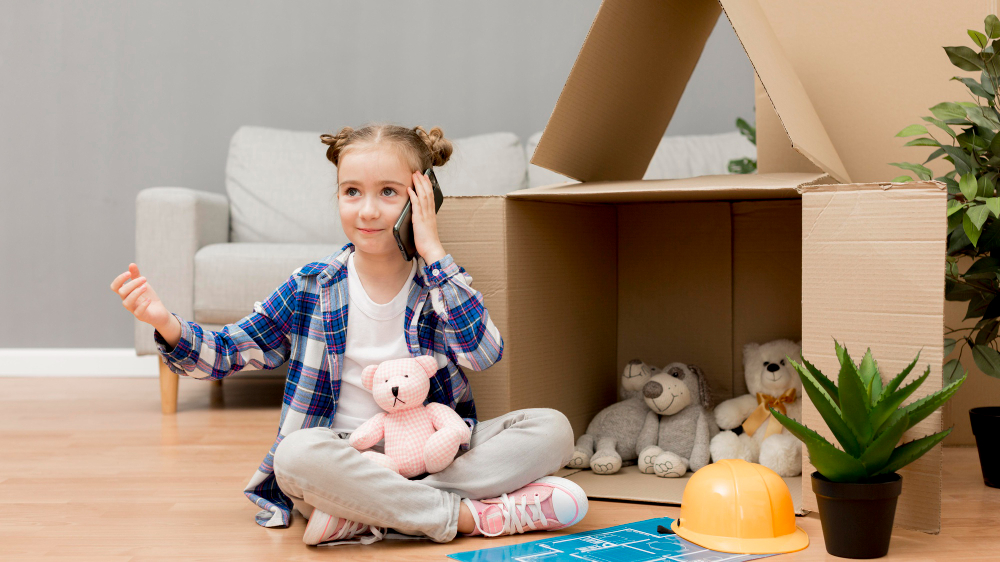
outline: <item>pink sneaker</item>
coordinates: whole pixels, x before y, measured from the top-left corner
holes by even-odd
[[[333,541],[348,541],[358,535],[364,535],[370,531],[369,535],[352,542],[359,542],[363,544],[369,544],[380,540],[384,534],[380,529],[356,522],[332,516],[317,509],[314,509],[306,527],[303,537],[303,542],[308,545],[316,545]]]
[[[510,494],[503,494],[498,498],[477,501],[468,499],[461,500],[471,509],[476,528],[472,535],[481,534],[487,536],[511,535],[532,530],[558,530],[572,525],[580,521],[587,513],[588,503],[586,495],[580,486],[564,478],[550,476],[541,478]]]

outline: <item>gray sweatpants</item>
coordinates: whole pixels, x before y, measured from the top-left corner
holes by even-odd
[[[296,509],[309,518],[314,507],[331,515],[379,527],[387,527],[408,535],[424,535],[437,542],[448,542],[456,537],[461,498],[484,499],[512,492],[539,478],[554,472],[566,464],[574,451],[573,432],[563,413],[550,409],[525,409],[478,423],[472,434],[469,450],[460,453],[448,468],[419,480],[410,480],[365,458],[341,435],[329,428],[312,428],[295,431],[282,440],[274,454],[274,473],[280,489],[293,500]]]

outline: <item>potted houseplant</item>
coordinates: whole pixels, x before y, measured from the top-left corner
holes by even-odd
[[[914,137],[905,146],[933,147],[932,151],[924,164],[940,158],[948,162],[952,169],[936,179],[948,185],[948,244],[946,267],[946,300],[969,302],[965,319],[975,319],[974,327],[946,328],[945,353],[947,357],[958,345],[959,355],[944,365],[944,379],[949,382],[965,371],[961,364],[962,354],[968,349],[977,367],[988,376],[1000,378],[1000,354],[997,341],[1000,330],[1000,201],[996,186],[1000,178],[1000,110],[997,99],[1000,94],[1000,19],[991,14],[984,21],[984,33],[969,29],[968,34],[978,49],[965,46],[943,47],[951,62],[961,70],[975,73],[978,78],[958,76],[951,78],[967,86],[970,101],[944,102],[930,108],[931,116],[921,117],[927,125],[910,125],[898,133],[897,137]],[[972,408],[969,413],[979,452],[984,481],[988,486],[1000,487],[1000,406]],[[921,179],[932,179],[932,170],[921,164],[904,162],[891,164],[916,174]],[[894,181],[913,181],[911,175],[898,176]],[[937,136],[930,131],[940,131]]]
[[[899,374],[885,382],[869,348],[860,364],[855,365],[847,350],[835,341],[840,370],[836,384],[803,358],[801,364],[787,358],[799,375],[805,390],[842,448],[836,447],[813,430],[773,409],[770,414],[806,445],[810,460],[816,469],[812,474],[812,485],[817,498],[827,551],[832,555],[849,558],[876,558],[887,554],[897,499],[903,487],[897,471],[926,453],[950,433],[949,429],[897,446],[905,432],[932,413],[952,396],[965,379],[965,375],[938,391],[905,406],[901,405],[930,375],[930,367],[917,379],[903,386],[904,381],[917,363],[920,354]]]

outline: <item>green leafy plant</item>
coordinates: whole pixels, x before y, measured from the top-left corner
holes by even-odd
[[[971,29],[967,32],[977,49],[966,46],[943,47],[949,59],[960,70],[976,73],[977,78],[956,76],[951,79],[966,85],[970,100],[940,103],[928,109],[934,115],[921,117],[925,124],[908,125],[896,137],[916,137],[904,145],[934,148],[923,164],[904,162],[890,164],[913,173],[921,180],[932,179],[933,172],[924,165],[939,158],[951,164],[952,170],[934,179],[944,182],[948,188],[948,239],[946,265],[946,300],[969,302],[965,319],[979,319],[973,327],[952,329],[946,326],[945,356],[960,344],[959,356],[944,365],[944,380],[951,381],[966,370],[961,366],[962,353],[968,348],[976,365],[986,374],[1000,378],[1000,355],[997,345],[1000,322],[1000,222],[1000,198],[996,192],[1000,172],[1000,111],[997,100],[1000,84],[1000,19],[990,14],[984,21],[984,33]],[[915,181],[911,175],[902,175],[892,181]],[[960,271],[959,259],[964,257],[962,264],[972,262],[964,272]]]
[[[755,172],[757,168],[757,159],[743,158],[730,160],[728,163],[728,172],[734,174],[747,174]],[[755,127],[751,125],[741,118],[737,118],[736,123],[737,128],[741,134],[747,138],[752,144],[756,145],[756,134]]]
[[[802,364],[787,358],[799,374],[804,389],[842,448],[836,447],[813,430],[773,409],[771,413],[785,427],[806,445],[812,463],[820,474],[833,482],[863,482],[882,475],[893,473],[926,453],[950,433],[949,429],[897,446],[904,433],[944,404],[965,380],[966,374],[939,391],[901,407],[903,403],[930,375],[930,367],[917,379],[904,386],[903,381],[919,361],[919,355],[900,373],[885,384],[869,347],[860,365],[855,365],[847,350],[835,341],[836,352],[841,366],[836,384],[803,358]]]

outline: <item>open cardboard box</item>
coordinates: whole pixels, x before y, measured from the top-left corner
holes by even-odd
[[[598,410],[615,401],[618,375],[632,357],[658,365],[680,360],[702,366],[718,401],[744,392],[742,345],[779,338],[803,339],[803,354],[831,376],[838,371],[832,338],[846,344],[858,358],[869,345],[885,376],[893,376],[919,352],[932,373],[913,400],[941,386],[946,191],[937,181],[896,184],[876,180],[895,176],[887,162],[918,158],[891,137],[936,102],[955,97],[946,80],[954,72],[934,58],[947,40],[927,39],[912,20],[948,19],[960,32],[985,16],[981,6],[963,5],[952,14],[932,14],[929,1],[896,1],[870,18],[859,17],[870,5],[854,1],[821,7],[776,0],[722,0],[722,4],[759,77],[758,126],[760,169],[768,173],[654,181],[641,180],[721,10],[716,0],[604,0],[531,162],[584,183],[525,189],[505,196],[447,198],[438,220],[445,246],[471,274],[507,344],[503,360],[483,373],[469,373],[481,419],[516,409],[549,406],[567,414],[578,437]],[[905,469],[895,524],[930,532],[940,530],[941,454],[939,447]],[[830,62],[885,45],[886,10],[923,46],[889,44],[891,56],[927,57],[921,76],[944,77],[898,96],[898,83],[881,74],[875,88],[864,77],[880,64],[867,59],[848,64]],[[639,474],[633,469],[602,477],[585,471],[570,475],[593,497],[680,503],[684,481]],[[799,511],[816,509],[808,475],[813,470],[805,458],[802,478],[790,480]],[[942,429],[939,411],[908,432],[907,440]],[[829,438],[831,434],[806,398],[804,422]],[[804,21],[817,32],[804,35],[792,28]],[[823,41],[788,54],[806,39]],[[830,83],[856,88],[830,92]]]

